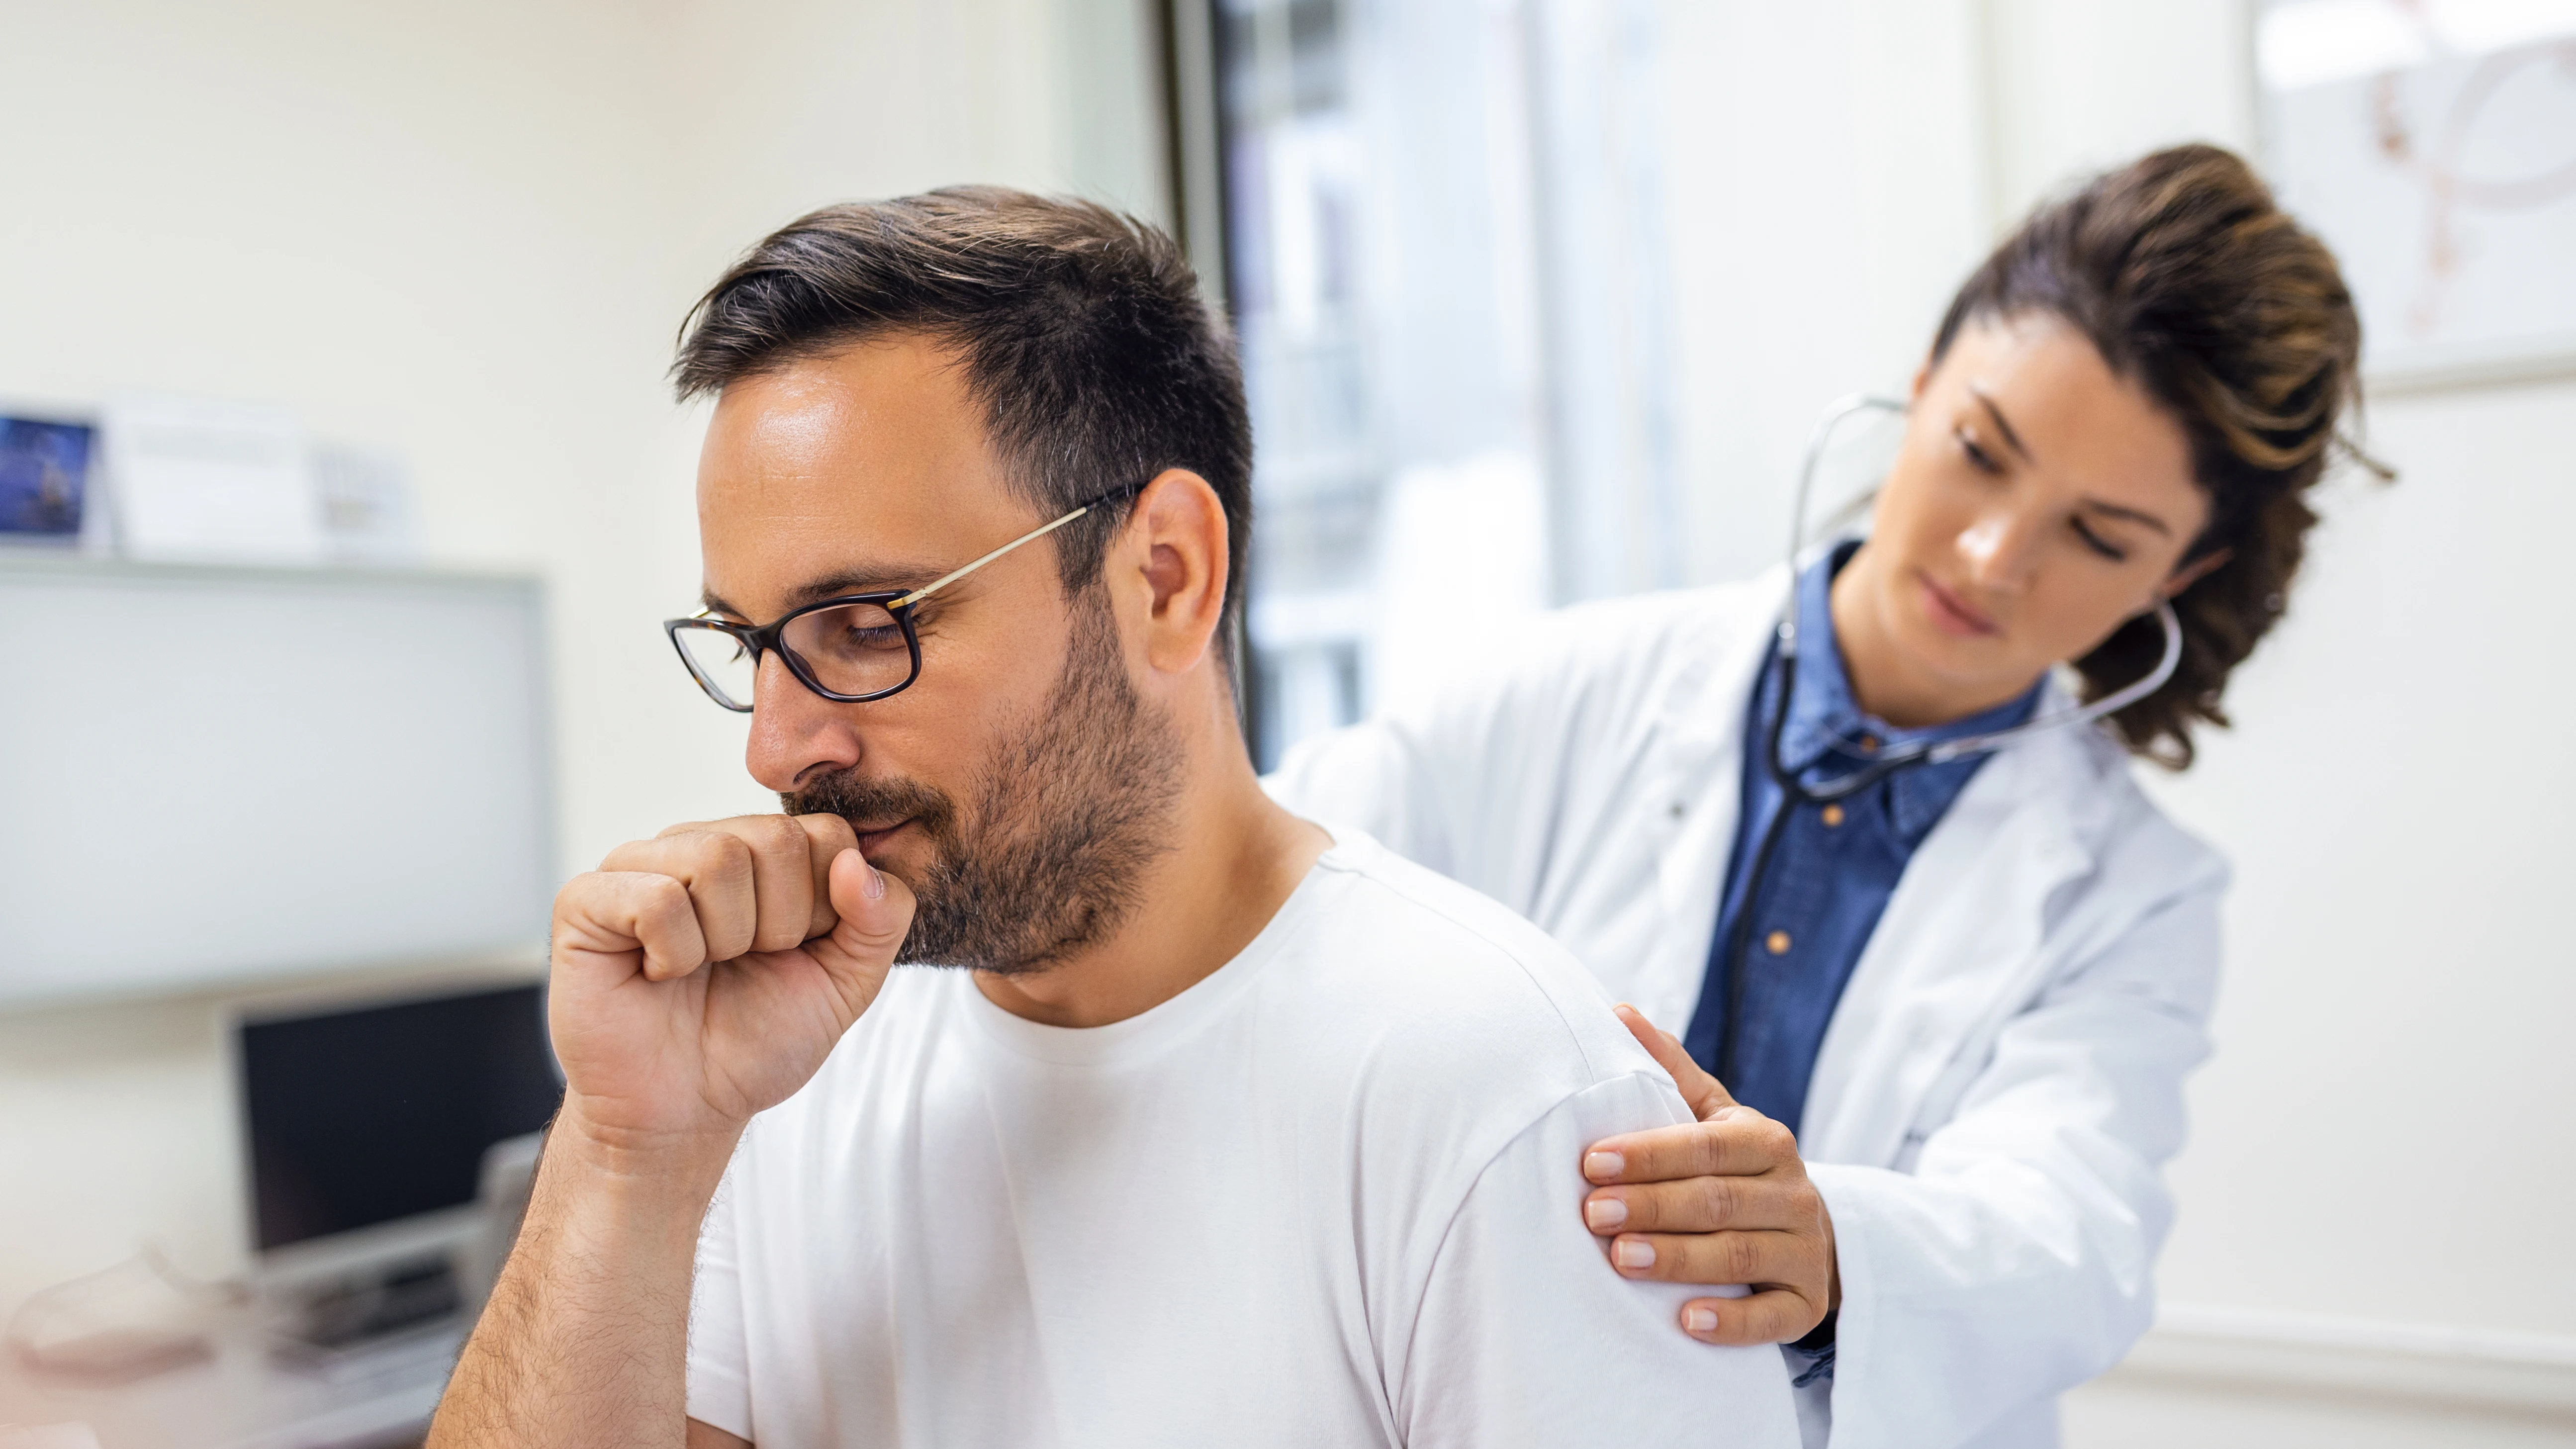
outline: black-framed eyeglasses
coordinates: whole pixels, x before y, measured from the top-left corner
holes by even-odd
[[[918,680],[922,664],[914,610],[921,601],[945,586],[1103,506],[1128,498],[1142,489],[1136,484],[1090,500],[1048,523],[913,591],[889,590],[838,596],[800,607],[767,624],[753,627],[703,615],[664,621],[664,628],[692,677],[715,703],[733,712],[751,713],[758,670],[763,654],[775,649],[796,679],[815,694],[837,703],[865,703],[897,694]]]

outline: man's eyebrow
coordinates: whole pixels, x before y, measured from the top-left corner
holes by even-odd
[[[837,596],[885,592],[906,592],[938,577],[942,570],[935,564],[892,564],[846,570],[807,581],[791,590],[785,598],[788,611]],[[752,616],[727,602],[710,589],[701,594],[702,603],[711,611],[747,621]]]
[[[1980,387],[1971,384],[1969,390],[1983,405],[2006,444],[2026,461],[2035,461],[1991,396]]]

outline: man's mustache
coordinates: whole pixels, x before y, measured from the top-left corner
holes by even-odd
[[[956,805],[948,795],[914,779],[870,779],[852,769],[836,772],[799,789],[780,794],[781,807],[793,815],[830,814],[839,816],[856,827],[869,826],[881,828],[897,820],[917,820],[935,836],[944,835],[956,816]]]

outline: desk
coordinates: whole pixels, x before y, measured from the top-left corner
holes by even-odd
[[[337,1361],[326,1370],[302,1370],[277,1364],[255,1340],[220,1341],[214,1359],[120,1386],[97,1387],[34,1374],[15,1361],[0,1357],[0,1423],[86,1422],[96,1433],[102,1449],[382,1449],[419,1442],[462,1342],[463,1324],[413,1335]]]

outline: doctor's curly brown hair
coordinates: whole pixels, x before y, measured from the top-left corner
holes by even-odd
[[[2057,316],[2089,338],[2113,373],[2138,385],[2183,426],[2212,516],[2185,561],[2223,552],[2226,560],[2172,599],[2183,628],[2183,654],[2176,674],[2154,693],[2110,717],[2130,750],[2178,771],[2192,763],[2194,724],[2227,725],[2220,699],[2229,676],[2281,616],[2315,513],[2305,497],[2339,451],[2384,477],[2394,476],[2354,448],[2337,429],[2345,410],[2356,406],[2360,324],[2334,256],[2277,206],[2268,188],[2239,157],[2214,146],[2187,145],[2149,154],[2037,209],[1964,283],[1945,314],[1930,354],[1936,364],[1968,323],[2040,314]],[[2130,621],[2075,664],[2088,699],[2104,696],[2152,671],[2162,652],[2163,631],[2148,617]]]

